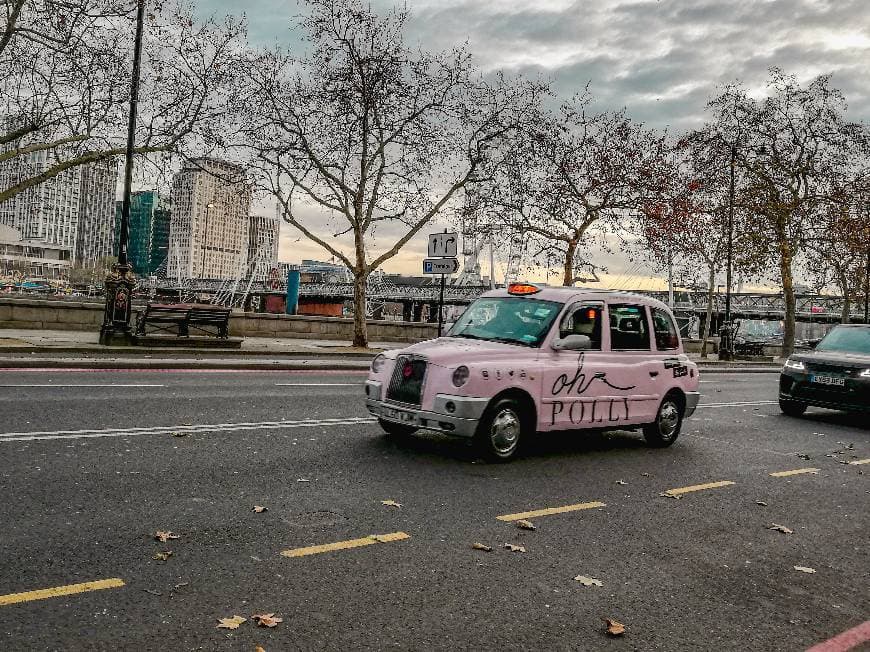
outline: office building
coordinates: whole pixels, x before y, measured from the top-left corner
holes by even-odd
[[[227,162],[206,158],[189,161],[173,179],[171,199],[171,215],[167,275],[172,278],[232,279],[247,276],[249,212],[251,193],[244,169]]]
[[[271,270],[277,266],[279,238],[279,224],[277,219],[264,216],[253,215],[249,217],[248,242],[248,273],[259,279],[265,278]]]
[[[80,172],[81,182],[80,202],[75,249],[75,261],[85,266],[89,266],[102,259],[115,255],[115,199],[118,177],[118,166],[114,160],[91,163],[82,167]]]
[[[132,192],[129,221],[128,248],[128,260],[135,274],[142,276],[154,275],[165,268],[167,262],[171,213],[167,201],[155,190]],[[119,246],[119,238],[122,204],[119,200],[116,204],[116,223],[115,247],[116,256]]]

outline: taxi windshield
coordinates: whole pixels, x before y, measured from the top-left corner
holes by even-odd
[[[478,298],[461,316],[447,334],[448,337],[475,339],[522,345],[533,347],[539,347],[562,307],[562,303],[519,297]]]
[[[820,351],[837,351],[847,353],[853,353],[870,355],[870,328],[854,326],[848,327],[836,327],[831,331],[824,338],[817,346],[815,350]]]

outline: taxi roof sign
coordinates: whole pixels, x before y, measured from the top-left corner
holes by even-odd
[[[536,285],[528,283],[510,283],[508,286],[508,293],[512,295],[526,295],[533,294],[540,292],[541,288]]]

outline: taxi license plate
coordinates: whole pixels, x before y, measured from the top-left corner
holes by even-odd
[[[414,421],[414,415],[413,413],[391,408],[385,408],[383,415],[388,418],[405,423],[412,422]]]
[[[835,386],[845,386],[845,380],[844,378],[828,376],[812,375],[810,378],[810,382],[820,384]]]

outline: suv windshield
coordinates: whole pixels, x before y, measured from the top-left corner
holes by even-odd
[[[864,327],[834,327],[817,346],[815,350],[822,351],[837,351],[870,355],[870,328]]]
[[[446,335],[452,337],[487,340],[536,347],[540,345],[564,304],[555,302],[516,297],[479,298],[461,316]]]

